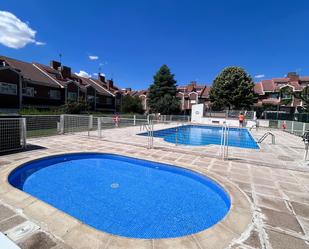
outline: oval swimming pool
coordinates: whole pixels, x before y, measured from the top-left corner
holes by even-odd
[[[92,227],[111,234],[133,238],[141,238],[154,239],[179,237],[199,232],[212,226],[218,222],[228,213],[231,204],[229,196],[220,185],[208,178],[192,171],[170,165],[153,162],[111,154],[89,153],[79,153],[53,156],[29,162],[15,169],[9,176],[10,184],[65,212]]]

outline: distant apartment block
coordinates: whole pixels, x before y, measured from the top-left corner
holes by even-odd
[[[69,101],[78,101],[82,99],[86,100],[90,104],[91,110],[111,112],[119,111],[121,102],[121,91],[114,85],[112,80],[106,80],[104,76],[99,74],[97,79],[81,77],[71,72],[71,68],[63,65],[59,62],[55,61],[51,61],[49,66],[43,65],[35,62],[31,63],[17,60],[0,55],[0,109],[5,110],[25,108],[33,107],[39,109],[45,109],[63,105]]]
[[[180,101],[181,105],[181,111],[185,114],[191,114],[192,106],[192,105],[197,104],[204,104],[206,110],[210,107],[209,93],[210,87],[206,86],[206,84],[198,84],[198,83],[194,81],[186,85],[177,87],[177,96]]]
[[[209,108],[210,104],[209,97],[209,90],[210,88],[205,85],[201,84],[196,83],[198,82],[193,81],[187,85],[177,87],[177,98],[179,99],[180,103],[181,112],[184,114],[188,114],[189,115],[191,113],[192,105],[197,104],[201,104],[202,102],[205,106],[205,108]],[[130,88],[127,88],[123,90],[123,94],[126,95],[135,96],[140,98],[143,106],[143,108],[146,113],[149,112],[149,107],[147,104],[148,89],[146,90],[135,91]]]
[[[297,73],[292,72],[287,74],[287,77],[281,78],[275,78],[267,80],[263,80],[255,85],[254,90],[258,97],[258,101],[255,106],[271,105],[275,105],[288,112],[294,112],[298,107],[302,107],[303,105],[302,101],[295,97],[293,93],[303,91],[303,89],[309,86],[309,76],[301,77]]]

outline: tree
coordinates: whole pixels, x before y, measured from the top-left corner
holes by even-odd
[[[296,91],[293,93],[294,97],[300,99],[303,103],[303,111],[308,112],[309,112],[309,86],[305,87],[302,91],[296,92]]]
[[[60,107],[61,112],[68,114],[79,114],[83,113],[88,112],[90,107],[86,100],[82,98],[81,98],[77,101],[69,101],[64,105]]]
[[[176,81],[173,74],[171,74],[170,70],[167,65],[163,65],[159,70],[154,76],[154,81],[152,85],[151,85],[149,89],[148,104],[152,112],[164,114],[164,115],[169,114],[178,113],[180,109],[180,103],[176,96],[177,90]]]
[[[123,113],[138,113],[142,114],[144,112],[141,100],[139,97],[135,96],[134,97],[129,95],[124,95],[122,99],[122,109],[121,109]]]
[[[239,67],[227,67],[217,76],[213,83],[212,87],[210,91],[210,99],[214,107],[218,109],[228,108],[229,109],[241,109],[250,107],[257,101],[257,97],[253,91],[254,83],[250,75],[248,75],[244,69]]]

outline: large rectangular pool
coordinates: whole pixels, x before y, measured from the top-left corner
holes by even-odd
[[[165,129],[154,131],[154,137],[158,137],[162,138],[167,142],[181,144],[185,145],[200,146],[210,145],[212,144],[217,145],[221,145],[222,127],[211,126],[187,125]],[[245,148],[255,149],[259,149],[258,145],[247,129],[243,128],[230,128],[229,130],[228,145],[231,146]],[[141,135],[147,135],[147,133],[142,133]]]

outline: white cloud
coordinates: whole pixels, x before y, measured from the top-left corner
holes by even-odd
[[[5,11],[0,11],[0,44],[3,44],[5,46],[16,49],[22,48],[28,44],[33,43],[37,45],[45,45],[46,43],[38,41],[35,40],[36,31],[30,28],[28,24],[23,22],[13,14],[9,12]]]
[[[43,42],[36,41],[35,44],[39,46],[42,46],[47,45],[45,44],[47,43]]]
[[[90,55],[88,56],[90,60],[98,60],[99,58],[99,57],[94,55]]]
[[[80,70],[80,72],[75,74],[79,76],[81,77],[88,78],[92,77],[91,76],[91,75],[84,71]]]
[[[266,76],[263,74],[259,74],[254,76],[256,77],[254,78],[259,78],[257,79],[261,78],[264,78]]]

